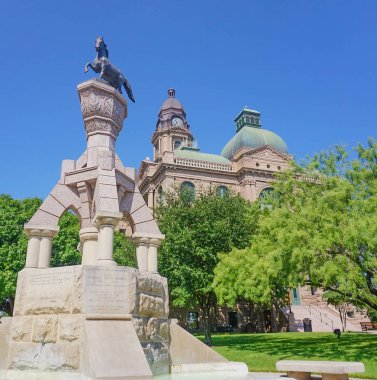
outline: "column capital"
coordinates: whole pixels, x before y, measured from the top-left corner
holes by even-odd
[[[163,234],[157,234],[142,232],[136,232],[132,234],[132,239],[135,240],[142,238],[147,238],[150,240],[159,240],[160,242],[165,239],[165,235]]]
[[[150,246],[153,246],[157,248],[160,246],[163,240],[163,239],[154,238],[150,238],[149,242]]]
[[[145,237],[133,237],[132,235],[132,239],[136,245],[141,245],[148,246],[149,244],[150,239]]]
[[[95,240],[99,239],[98,238],[98,232],[97,228],[93,227],[86,227],[79,230],[80,241]]]
[[[24,227],[24,231],[27,236],[49,237],[51,238],[55,237],[58,233],[60,229],[60,227],[59,226],[39,225],[25,224]]]
[[[103,225],[116,226],[123,216],[123,214],[122,213],[110,212],[98,212],[95,216],[93,222],[94,226],[98,228]]]

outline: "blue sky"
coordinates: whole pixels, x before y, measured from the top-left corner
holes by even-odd
[[[78,158],[85,149],[85,137],[76,88],[77,84],[96,75],[92,72],[84,75],[83,66],[95,57],[94,42],[96,35],[104,35],[112,62],[122,69],[132,85],[137,104],[129,104],[129,116],[117,141],[117,151],[125,165],[138,168],[140,161],[153,153],[150,139],[154,129],[158,111],[166,97],[168,87],[175,87],[177,97],[185,107],[189,122],[202,151],[218,154],[235,132],[233,119],[246,104],[262,113],[262,126],[279,134],[287,143],[290,153],[299,159],[339,143],[352,147],[359,142],[365,143],[369,136],[376,137],[377,111],[376,103],[377,75],[377,1],[358,0],[354,1],[219,0],[167,1],[162,0],[114,1],[0,1],[1,60],[0,111],[2,136],[0,140],[0,193],[8,193],[17,198],[32,196],[45,197],[59,178],[61,160]]]

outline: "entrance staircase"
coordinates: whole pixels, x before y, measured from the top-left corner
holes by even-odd
[[[342,325],[338,311],[332,305],[328,305],[322,298],[321,294],[319,292],[313,295],[301,288],[300,290],[301,296],[301,305],[291,306],[291,310],[294,315],[294,326],[289,329],[300,332],[304,331],[303,321],[305,317],[311,319],[312,329],[313,332],[331,332],[335,329],[340,329],[342,332]],[[361,332],[360,322],[370,320],[361,312],[356,311],[355,309],[353,318],[347,317],[346,327],[346,331]]]

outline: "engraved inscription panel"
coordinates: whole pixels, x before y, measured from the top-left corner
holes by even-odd
[[[128,272],[119,267],[104,267],[95,266],[91,267],[87,267],[85,271],[84,284],[84,313],[89,314],[127,314],[129,311],[129,307],[128,296],[130,276]]]
[[[26,273],[22,273],[23,278],[21,291],[17,301],[17,314],[31,315],[36,314],[70,313],[72,308],[72,297],[74,293],[75,283],[75,267],[67,267],[53,268],[30,271]]]

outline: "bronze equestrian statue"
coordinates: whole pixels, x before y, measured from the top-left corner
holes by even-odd
[[[95,46],[97,53],[96,57],[92,63],[88,63],[85,65],[84,72],[88,72],[88,66],[95,72],[100,74],[99,78],[106,81],[110,85],[122,93],[121,87],[123,85],[129,98],[133,102],[135,102],[131,87],[128,81],[124,76],[121,71],[112,64],[108,58],[109,57],[107,46],[104,41],[103,37],[97,37]]]

